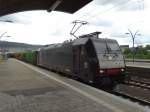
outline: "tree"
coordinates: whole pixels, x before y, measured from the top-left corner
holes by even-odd
[[[140,46],[137,51],[137,54],[142,54],[147,55],[148,51],[146,50],[147,49],[142,46]]]
[[[124,50],[124,54],[128,54],[132,53],[131,49],[127,48]]]
[[[150,50],[150,45],[146,45],[145,49],[146,47],[146,50]]]

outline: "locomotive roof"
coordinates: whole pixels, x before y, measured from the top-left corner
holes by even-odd
[[[96,37],[98,38],[93,37],[95,38],[91,37],[92,38],[88,37],[82,38],[84,37],[76,39],[73,43],[73,45],[82,45],[86,44],[86,43],[89,39],[97,41],[106,41],[107,39],[107,42],[116,42],[116,40],[115,39],[101,38]]]
[[[62,46],[62,43],[58,43],[56,44],[45,45],[47,46],[42,48],[43,49],[47,49],[54,48]]]
[[[98,35],[102,33],[100,32],[94,32],[92,33],[79,36],[79,38],[74,41],[73,45],[82,45],[86,44],[86,43],[89,39],[90,38],[98,38]]]
[[[82,38],[84,37],[80,38],[79,38],[75,40],[70,42],[60,43],[47,45],[40,50],[44,49],[43,50],[55,48],[70,44],[74,45],[72,46],[81,45],[85,45],[89,39],[96,41],[100,41],[105,42],[103,41],[112,42],[116,42],[116,40],[115,39],[101,38],[97,38],[93,37],[95,38],[91,37],[92,38],[88,37]]]
[[[76,39],[73,43],[73,45],[82,45],[86,44],[86,42],[90,39],[88,38],[78,38],[80,39]]]
[[[99,38],[97,39],[91,39],[94,40],[104,41],[111,42],[116,42],[116,40],[115,39],[103,38]]]
[[[47,45],[40,50],[43,50],[55,48],[61,47],[67,45],[71,44],[70,45],[73,43],[71,42],[68,42],[64,43],[60,43]]]
[[[99,34],[103,33],[101,32],[97,32],[99,31],[91,33],[89,34],[85,34],[78,37],[80,38],[98,38]]]

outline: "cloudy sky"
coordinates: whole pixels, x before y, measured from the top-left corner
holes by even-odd
[[[61,12],[53,12],[49,13],[45,11],[34,11],[22,12],[1,17],[0,16],[0,20],[6,20],[13,21],[13,23],[5,22],[0,21],[0,35],[7,32],[1,40],[11,41],[16,42],[20,42],[32,44],[42,44],[42,45],[46,44],[57,43],[62,42],[68,39],[72,39],[75,37],[70,36],[70,32],[73,26],[72,21],[77,20],[81,20],[86,21],[89,23],[83,26],[75,35],[80,35],[96,31],[100,31],[103,33],[99,36],[102,38],[110,38],[117,39],[120,45],[129,44],[131,47],[132,43],[131,35],[127,34],[129,29],[134,35],[136,31],[137,33],[135,41],[137,45],[150,44],[150,33],[149,28],[150,24],[149,19],[150,21],[150,0],[95,0],[80,10],[73,14],[69,14]],[[10,37],[4,37],[6,36],[12,36]]]

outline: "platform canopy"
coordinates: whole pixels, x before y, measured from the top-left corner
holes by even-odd
[[[81,8],[88,3],[92,1],[93,0],[0,0],[0,16],[3,16],[9,14],[23,11],[38,10],[44,10],[51,11],[55,10],[56,11],[60,11],[69,13],[73,13],[80,9]]]

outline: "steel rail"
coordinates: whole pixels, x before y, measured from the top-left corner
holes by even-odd
[[[130,80],[125,82],[125,84],[134,86],[144,88],[142,89],[146,89],[150,90],[150,83],[145,82],[131,79]]]
[[[113,91],[112,93],[111,91],[112,94],[123,97],[124,98],[129,99],[134,102],[138,102],[140,104],[144,106],[149,106],[150,108],[150,102],[137,97],[133,96],[120,92]]]

